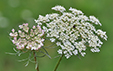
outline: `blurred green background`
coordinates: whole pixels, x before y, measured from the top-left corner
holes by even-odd
[[[113,0],[0,0],[0,71],[37,71],[33,68],[35,68],[35,65],[32,63],[30,63],[27,67],[23,66],[25,65],[25,62],[19,62],[16,60],[20,59],[25,58],[25,55],[20,57],[8,55],[4,53],[7,52],[15,52],[13,51],[13,47],[14,47],[9,38],[9,33],[12,28],[17,28],[19,24],[26,23],[27,21],[31,25],[35,24],[33,19],[37,19],[39,14],[44,15],[48,13],[52,13],[51,7],[55,6],[56,5],[61,5],[65,7],[67,9],[69,9],[69,7],[73,7],[80,10],[84,12],[86,16],[92,15],[96,16],[99,19],[103,26],[101,27],[102,29],[103,30],[107,32],[108,38],[108,42],[104,41],[104,44],[103,44],[100,52],[98,53],[93,53],[88,50],[86,51],[87,53],[85,57],[81,57],[81,59],[80,59],[76,56],[72,56],[72,57],[68,59],[64,58],[63,59],[58,69],[58,71],[113,71]],[[53,71],[54,68],[58,59],[58,58],[49,59],[47,56],[43,58],[37,58],[39,59],[39,63],[40,71]],[[57,56],[56,51],[55,53],[54,49],[49,49],[49,54],[52,56]],[[49,42],[48,44],[50,44]]]

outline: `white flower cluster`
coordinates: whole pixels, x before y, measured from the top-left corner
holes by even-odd
[[[37,24],[42,26],[44,31],[46,32],[47,36],[47,37],[51,37],[50,41],[52,42],[56,42],[56,45],[61,47],[57,52],[60,54],[65,54],[65,56],[67,59],[72,55],[78,55],[80,53],[83,57],[86,54],[85,51],[87,48],[88,47],[90,47],[92,52],[98,52],[100,51],[98,47],[102,47],[100,46],[104,43],[98,38],[102,38],[106,40],[107,40],[106,32],[101,31],[103,30],[97,29],[94,27],[94,24],[102,26],[101,25],[101,24],[98,19],[93,16],[90,16],[88,17],[82,13],[82,11],[72,8],[72,6],[69,10],[72,12],[63,12],[67,10],[64,7],[60,6],[56,6],[51,9],[61,12],[60,14],[56,13],[48,14],[45,16],[43,16],[39,15],[39,18],[36,20],[35,21]],[[42,25],[47,25],[45,26]]]
[[[61,12],[64,12],[66,9],[64,7],[60,6],[56,6],[51,9]]]
[[[20,28],[17,33],[13,28],[12,31],[9,35],[14,39],[12,39],[13,45],[14,43],[17,47],[16,48],[20,50],[24,49],[24,48],[32,50],[37,50],[41,48],[42,45],[43,47],[43,43],[44,39],[40,38],[44,35],[44,32],[39,25],[35,26],[34,25],[32,29],[29,29],[28,24],[29,23],[24,23],[26,24],[19,25],[19,29]]]

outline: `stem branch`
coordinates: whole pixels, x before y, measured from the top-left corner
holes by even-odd
[[[35,55],[35,51],[33,51],[34,58],[35,62],[36,65],[37,63],[37,60]],[[39,71],[39,69],[38,65],[37,65],[36,70]]]
[[[62,55],[58,61],[58,62],[54,70],[55,71],[56,71],[64,55],[63,53]]]

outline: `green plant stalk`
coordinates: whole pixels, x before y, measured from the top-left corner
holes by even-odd
[[[33,51],[34,58],[35,62],[35,64],[37,64],[37,60],[35,55],[35,51]],[[39,67],[37,65],[36,70],[39,71]]]
[[[58,61],[58,62],[54,70],[55,71],[56,71],[64,55],[63,53],[62,55]]]

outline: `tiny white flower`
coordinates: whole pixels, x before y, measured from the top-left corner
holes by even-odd
[[[67,53],[65,56],[67,59],[71,56]]]
[[[34,29],[37,27],[33,26],[33,30]]]
[[[62,54],[62,50],[60,48],[57,52],[60,54]]]
[[[67,54],[69,52],[65,51],[64,50],[64,54]]]
[[[13,28],[12,30],[13,34],[15,31]]]
[[[56,45],[59,46],[61,45],[61,42],[56,42]]]
[[[76,15],[83,14],[82,11],[75,9],[71,7],[70,8],[69,10],[73,12],[71,13],[74,13]]]
[[[91,51],[94,52],[100,52],[99,48],[92,48]]]
[[[64,12],[66,9],[62,6],[56,5],[58,6],[52,7],[52,9],[57,11]]]
[[[76,51],[75,49],[73,52],[74,55],[77,55],[78,53],[77,49]]]
[[[50,38],[50,39],[51,42],[55,42],[55,39],[54,38]]]
[[[40,20],[40,21],[38,24],[42,24],[40,22],[44,22],[42,23],[44,23],[49,21],[48,17],[45,17],[41,15],[40,14],[38,20]]]
[[[35,19],[35,21],[34,19],[35,23],[37,23],[38,25],[39,22],[40,21]]]
[[[89,16],[91,22],[95,23],[97,26],[99,24],[101,27],[102,25],[97,18],[93,16]]]
[[[19,25],[19,28],[22,29],[23,27],[23,25]]]
[[[85,52],[81,52],[81,54],[84,58],[84,54],[85,55],[87,54]]]

